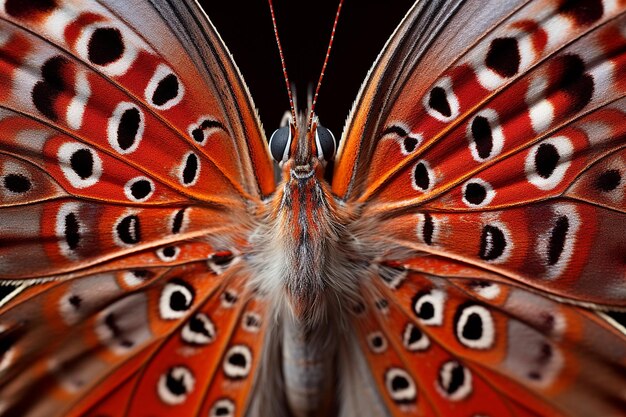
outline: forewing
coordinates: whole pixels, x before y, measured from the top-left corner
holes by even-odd
[[[245,211],[273,189],[273,173],[258,120],[239,74],[209,22],[194,3],[100,3],[92,1],[38,3],[7,1],[0,12],[1,54],[0,141],[1,205],[4,219],[0,239],[15,243],[3,246],[0,277],[18,279],[49,276],[123,256],[129,252],[189,237],[180,232],[230,223],[228,218],[238,218],[236,232],[249,217]],[[193,206],[204,206],[214,214],[197,214],[204,224],[196,223]],[[184,219],[173,212],[188,208]],[[232,231],[224,244],[233,244]],[[21,262],[27,255],[31,263]],[[184,252],[177,259],[187,258]]]

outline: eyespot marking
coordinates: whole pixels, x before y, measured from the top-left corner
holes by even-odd
[[[414,381],[408,372],[400,368],[391,367],[385,374],[385,385],[389,394],[393,401],[399,404],[408,404],[416,402],[417,398],[417,390]]]
[[[414,352],[419,351],[423,351],[427,350],[430,346],[430,340],[427,335],[422,332],[420,328],[411,323],[407,323],[402,336],[403,346],[409,351]]]
[[[435,179],[434,174],[429,165],[427,161],[421,160],[414,167],[411,173],[412,177],[412,185],[414,189],[421,192],[425,192],[429,191],[433,188]]]
[[[184,95],[184,88],[179,79],[170,68],[163,64],[159,64],[156,69],[145,90],[145,97],[146,101],[159,110],[167,110],[178,104],[182,99]]]
[[[184,366],[174,366],[166,371],[166,373],[162,374],[158,381],[157,390],[160,399],[165,403],[169,405],[177,405],[185,402],[189,394],[193,391],[195,383],[195,378],[190,369]]]
[[[205,313],[197,313],[190,318],[181,331],[181,338],[187,343],[193,345],[207,345],[215,341],[217,334],[215,325]]]
[[[471,374],[468,369],[456,361],[452,360],[444,363],[440,368],[437,383],[437,389],[442,396],[452,401],[459,401],[468,397],[472,392],[472,379]]]
[[[240,345],[235,345],[229,348],[225,356],[223,364],[223,370],[226,376],[231,379],[243,379],[249,375],[252,365],[252,352],[247,346],[239,344]]]
[[[102,161],[95,150],[81,143],[73,142],[67,142],[60,146],[58,150],[58,159],[60,167],[65,177],[74,188],[83,189],[95,185],[99,180],[103,172],[103,168]]]
[[[443,322],[445,295],[443,291],[436,289],[431,289],[433,290],[418,293],[414,296],[412,302],[413,312],[421,322],[425,325],[440,326]]]
[[[387,350],[387,340],[381,332],[377,331],[371,333],[367,335],[367,339],[368,345],[370,349],[373,353],[381,353]]]
[[[177,278],[174,278],[163,287],[159,302],[159,309],[161,318],[165,320],[172,320],[184,317],[191,308],[194,302],[195,296],[195,290],[191,285]]]
[[[478,349],[482,350],[491,348],[495,341],[495,326],[493,318],[488,309],[480,305],[474,304],[469,305],[463,305],[458,308],[455,317],[455,334],[459,342],[464,346],[473,349]]]
[[[197,155],[192,152],[187,152],[183,158],[179,170],[179,179],[181,184],[186,187],[194,185],[197,181],[199,177],[200,169],[200,161]]]
[[[209,417],[234,417],[235,413],[235,406],[234,402],[229,399],[220,399],[215,402],[211,408],[210,412]]]
[[[130,214],[122,217],[116,222],[114,229],[115,241],[120,246],[128,246],[138,244],[141,240],[141,226],[139,217],[135,214]]]
[[[121,154],[129,154],[137,150],[142,140],[145,128],[145,117],[143,113],[135,104],[128,102],[122,102],[117,105],[107,123],[107,138],[109,143],[114,150]]]

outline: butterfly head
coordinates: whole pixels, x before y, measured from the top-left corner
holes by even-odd
[[[272,157],[286,173],[293,172],[299,172],[303,174],[318,172],[322,175],[327,163],[334,159],[337,147],[336,139],[330,130],[321,125],[316,116],[308,127],[305,118],[301,117],[298,123],[289,122],[275,131],[270,138],[269,146]]]

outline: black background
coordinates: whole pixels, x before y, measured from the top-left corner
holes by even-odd
[[[410,7],[414,0],[381,1],[377,0],[345,0],[340,17],[330,58],[316,107],[320,122],[339,137],[350,108],[367,73],[384,44]],[[264,0],[234,1],[200,1],[233,56],[249,87],[255,104],[259,111],[264,128],[268,136],[276,129],[285,111],[289,109],[289,104],[273,30],[268,3]],[[290,80],[297,88],[299,107],[304,108],[306,104],[306,95],[309,84],[315,86],[323,63],[338,3],[332,1],[274,0],[274,7],[280,36]]]

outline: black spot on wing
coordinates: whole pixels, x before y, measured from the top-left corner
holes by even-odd
[[[162,253],[164,257],[169,258],[171,258],[175,256],[176,254],[176,247],[174,246],[167,246],[162,249]]]
[[[184,378],[182,376],[178,378],[174,377],[171,371],[167,373],[166,380],[166,384],[167,388],[170,392],[176,396],[181,396],[187,394],[188,390],[184,382]]]
[[[88,58],[91,63],[102,66],[115,62],[123,55],[125,48],[121,33],[118,28],[112,28],[97,28],[92,34],[88,42]]]
[[[150,182],[144,179],[140,179],[132,184],[130,188],[130,191],[133,197],[138,200],[142,200],[148,196],[152,190],[152,186]]]
[[[116,228],[117,235],[122,242],[128,244],[134,244],[138,243],[141,239],[141,230],[139,217],[136,215],[128,215],[121,220],[118,224]]]
[[[585,64],[580,56],[572,54],[568,54],[561,57],[556,62],[560,67],[560,75],[556,85],[558,89],[564,92],[570,97],[569,104],[569,112],[573,113],[581,110],[590,102],[593,95],[594,87],[594,83],[593,79],[590,75],[585,73]]]
[[[24,0],[6,0],[5,7],[6,14],[18,19],[27,18],[31,18],[41,13],[47,13],[53,11],[58,5],[56,0],[32,0],[28,1]]]
[[[194,316],[190,320],[190,328],[196,332],[200,333],[210,338],[214,337],[214,335],[210,330],[206,328],[203,321]]]
[[[195,297],[195,289],[184,281],[175,279],[171,282],[184,287],[191,293],[191,298],[181,291],[173,291],[170,296],[169,302],[169,306],[171,310],[179,312],[183,312],[188,310],[191,306]]]
[[[196,142],[201,143],[205,140],[204,131],[213,128],[218,128],[226,132],[226,129],[224,125],[218,121],[210,119],[205,119],[195,128],[191,131],[191,135]]]
[[[428,213],[424,213],[424,218],[423,222],[422,235],[423,241],[428,245],[433,245],[434,226],[434,222],[432,216]]]
[[[229,290],[225,290],[221,295],[221,299],[223,303],[229,306],[233,305],[237,302],[238,298],[237,294]]]
[[[197,155],[190,153],[187,157],[185,161],[182,178],[185,185],[191,184],[196,178],[199,165],[199,161]]]
[[[447,97],[445,90],[441,87],[436,86],[430,92],[428,103],[429,107],[446,117],[450,117],[452,115],[452,111],[449,103]]]
[[[478,155],[484,160],[490,156],[493,149],[493,141],[492,130],[488,119],[482,116],[476,116],[472,122],[471,127],[471,131]]]
[[[63,67],[68,64],[67,60],[60,56],[56,56],[47,60],[41,67],[41,74],[42,80],[37,82],[34,86],[31,95],[34,106],[46,117],[53,121],[58,121],[58,116],[54,104],[61,93],[67,88],[63,76]]]
[[[414,151],[418,143],[419,143],[417,139],[413,137],[409,136],[408,136],[404,138],[403,142],[406,152],[410,153]]]
[[[71,295],[68,299],[69,304],[77,310],[79,310],[82,304],[83,304],[83,300],[79,295],[75,294],[73,295]]]
[[[577,25],[584,26],[592,24],[601,18],[604,12],[604,8],[601,0],[563,0],[558,8],[558,12],[571,18],[575,21]]]
[[[431,182],[428,170],[426,166],[422,161],[416,164],[414,171],[414,180],[415,184],[419,189],[423,190],[427,190],[429,187]]]
[[[125,110],[121,117],[117,130],[117,141],[120,148],[124,150],[131,148],[137,139],[137,134],[138,134],[141,122],[141,116],[139,110],[136,108],[130,108]]]
[[[412,344],[418,341],[423,337],[423,333],[419,327],[412,325],[407,333],[406,340],[406,344]]]
[[[446,364],[448,369],[449,374],[448,378],[444,377],[443,367],[439,374],[438,381],[439,387],[447,394],[451,396],[455,394],[465,383],[465,372],[464,368],[461,364],[454,362],[450,363],[450,362]]]
[[[483,321],[480,315],[476,312],[470,312],[466,317],[461,329],[460,330],[460,335],[464,340],[471,341],[479,341],[483,336],[484,329],[483,328]],[[473,306],[470,302],[466,304],[463,304],[458,307],[454,317],[455,329],[457,327],[465,310]],[[461,343],[465,344],[462,340]]]
[[[393,391],[397,391],[405,389],[409,387],[409,383],[407,379],[399,376],[397,376],[393,378],[391,382],[391,386]]]
[[[594,185],[597,190],[601,192],[610,192],[616,189],[620,184],[622,177],[620,171],[616,169],[610,169],[603,172],[599,175],[597,177]]]
[[[66,242],[68,246],[72,251],[78,248],[81,239],[80,230],[80,226],[76,214],[71,212],[65,215],[64,224],[64,233]]]
[[[550,235],[548,249],[548,265],[555,265],[558,261],[564,249],[568,231],[569,229],[569,220],[567,216],[560,216],[557,220],[555,225],[552,230]]]
[[[486,58],[486,66],[502,77],[509,78],[513,76],[519,71],[520,61],[521,60],[517,41],[515,38],[505,37],[507,38],[496,38],[491,43]]]
[[[71,156],[70,159],[70,165],[72,169],[80,178],[84,180],[91,177],[93,175],[94,163],[94,159],[92,154],[90,150],[85,148],[76,150]]]
[[[413,311],[414,311],[417,317],[423,320],[428,320],[433,318],[435,314],[435,307],[432,302],[428,301],[423,302],[419,305],[419,309],[417,308],[421,298],[429,294],[429,292],[418,292],[413,298],[412,303],[413,307]]]
[[[21,194],[27,192],[31,189],[32,185],[30,180],[26,176],[19,174],[8,174],[3,178],[4,188],[14,193]]]
[[[504,232],[496,226],[490,225],[485,225],[481,234],[479,254],[480,258],[488,261],[497,259],[503,254],[507,244]]]
[[[535,155],[535,167],[537,174],[541,177],[546,179],[550,177],[556,168],[558,164],[559,160],[559,154],[557,148],[553,145],[548,143],[544,143],[539,146]]]
[[[227,360],[232,365],[238,367],[245,367],[247,363],[247,359],[246,358],[243,354],[239,353],[233,353],[233,354],[229,356]]]
[[[111,332],[114,339],[117,340],[120,345],[127,348],[131,348],[134,344],[133,341],[128,339],[124,337],[124,333],[122,329],[118,326],[116,317],[114,313],[110,313],[105,316],[104,323]]]
[[[416,402],[417,398],[417,391],[414,383],[410,375],[405,370],[398,368],[390,368],[385,375],[385,385],[392,400],[399,404],[407,404]]]
[[[391,133],[395,134],[400,137],[405,137],[409,134],[408,133],[405,129],[398,125],[391,125],[382,132],[380,136],[381,137],[385,136]]]
[[[186,209],[184,208],[176,212],[176,213],[173,220],[172,229],[172,233],[176,234],[180,232],[182,228],[183,225],[184,215]]]
[[[173,74],[169,74],[160,80],[153,94],[152,99],[152,103],[157,106],[161,106],[165,104],[169,101],[177,97],[179,90],[179,85],[178,78]]]
[[[473,182],[466,185],[464,192],[464,196],[467,201],[468,202],[473,205],[480,205],[484,201],[487,196],[487,191],[484,186],[478,183]]]

